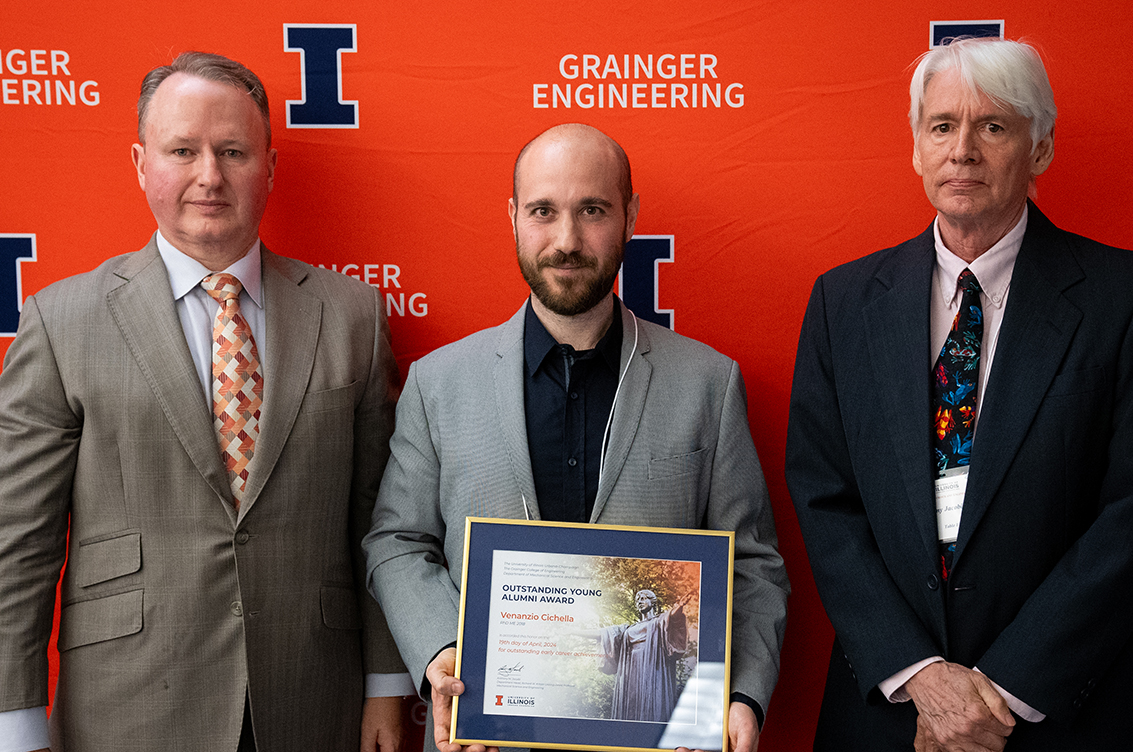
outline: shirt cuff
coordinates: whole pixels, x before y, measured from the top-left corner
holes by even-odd
[[[30,752],[50,747],[46,707],[34,707],[0,712],[0,752]]]
[[[428,702],[431,695],[431,684],[426,676],[423,676],[421,681],[419,697]],[[440,653],[449,648],[457,648],[457,642],[453,641],[438,650],[430,660],[428,665],[432,663]]]
[[[740,692],[732,692],[730,696],[730,702],[738,702],[746,705],[752,709],[756,716],[757,722],[757,727],[761,732],[766,718],[762,707],[755,700]]]
[[[942,661],[942,657],[936,656],[916,663],[878,684],[878,688],[891,703],[905,702],[911,699],[905,687],[909,679],[923,668],[935,662]],[[988,677],[992,685],[1003,698],[1011,711],[1024,720],[1035,723],[1042,721],[1046,716],[1013,695]],[[982,674],[979,668],[975,666],[974,670]]]
[[[988,679],[999,694],[1003,697],[1011,711],[1023,719],[1030,722],[1036,723],[1045,719],[1046,715],[1035,709],[1016,697],[989,678]],[[982,674],[979,668],[975,666],[974,670]]]
[[[930,664],[945,660],[940,656],[934,656],[918,662],[897,673],[878,684],[878,688],[890,703],[900,703],[910,701],[911,697],[904,686],[915,674]]]
[[[366,698],[385,697],[395,697],[415,695],[416,691],[412,679],[408,673],[386,674],[365,674],[365,694]]]

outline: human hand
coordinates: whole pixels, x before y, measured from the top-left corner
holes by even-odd
[[[935,741],[926,729],[926,723],[923,716],[918,715],[917,722],[917,729],[914,741],[914,748],[915,752],[939,752],[940,748],[936,745]]]
[[[426,669],[425,675],[430,684],[435,746],[441,752],[498,752],[497,748],[486,748],[482,745],[472,745],[465,747],[449,741],[452,718],[452,698],[464,693],[464,684],[455,677],[456,648],[445,648],[430,663]]]
[[[1005,701],[985,675],[960,665],[941,661],[930,664],[909,679],[905,686],[918,711],[918,728],[915,744],[916,752],[1001,752],[1016,722]]]
[[[402,697],[375,697],[364,699],[361,733],[361,752],[399,752],[403,741],[403,720],[401,708]]]
[[[729,706],[728,727],[730,752],[757,752],[759,740],[759,727],[755,713],[747,704],[740,702],[731,702]],[[675,752],[690,752],[689,748],[679,747]],[[700,750],[694,750],[691,752],[703,752]]]

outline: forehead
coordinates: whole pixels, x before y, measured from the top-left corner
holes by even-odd
[[[205,128],[212,130],[227,130],[234,136],[254,140],[258,137],[266,139],[261,113],[247,90],[231,85],[178,72],[165,79],[155,91],[146,113],[145,129],[147,133],[196,131]]]
[[[939,72],[932,77],[926,86],[922,102],[922,115],[929,117],[944,114],[956,115],[963,114],[1020,117],[1010,105],[1003,105],[993,99],[979,89],[969,85],[954,67]]]
[[[557,138],[534,143],[521,158],[517,174],[517,191],[520,204],[534,200],[568,201],[586,197],[602,197],[617,205],[621,204],[620,185],[621,168],[614,149],[596,138]]]

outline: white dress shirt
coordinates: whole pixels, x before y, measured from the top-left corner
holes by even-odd
[[[971,263],[960,258],[947,249],[940,235],[939,218],[934,222],[936,260],[931,287],[929,373],[934,368],[960,306],[963,294],[958,285],[958,276],[966,267],[974,274],[981,287],[980,298],[983,315],[983,330],[977,386],[977,405],[975,425],[978,429],[979,417],[1008,296],[1014,265],[1020,250],[1028,219],[1028,210],[1025,206],[1020,221],[1003,238]],[[904,702],[911,699],[905,687],[908,680],[926,666],[945,659],[935,655],[914,664],[881,682],[878,687],[891,703]],[[1046,716],[1015,697],[998,685],[992,682],[1012,711],[1027,721],[1036,722],[1043,720]]]

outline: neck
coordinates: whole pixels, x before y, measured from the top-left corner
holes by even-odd
[[[613,320],[613,297],[612,293],[588,311],[571,316],[557,314],[545,307],[533,294],[530,298],[532,308],[536,315],[552,337],[560,344],[568,344],[580,351],[593,349],[608,330]]]
[[[257,236],[253,235],[251,239],[237,244],[227,243],[198,243],[188,239],[172,237],[162,232],[163,236],[177,250],[195,260],[212,272],[222,271],[246,256],[254,244]]]
[[[1007,214],[990,223],[961,223],[938,214],[938,225],[942,241],[949,251],[970,264],[1004,238],[1019,221],[1026,205],[1022,203],[1014,213]]]

